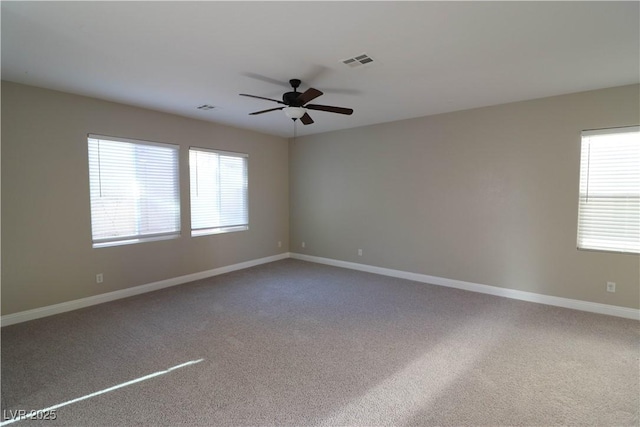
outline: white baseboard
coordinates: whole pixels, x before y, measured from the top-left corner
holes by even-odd
[[[427,275],[408,272],[356,263],[295,253],[290,253],[291,258],[377,274],[405,279],[419,282],[448,287],[525,301],[608,315],[636,320],[640,320],[640,310],[624,307],[552,296],[517,290],[462,281]]]
[[[0,323],[2,327],[95,305],[190,282],[279,260],[291,258],[339,267],[431,284],[537,303],[596,313],[631,319],[640,320],[640,310],[630,308],[552,296],[516,290],[409,272],[326,258],[288,252],[272,256],[253,260],[169,279],[62,303],[6,315],[0,316]]]
[[[2,327],[70,311],[90,306],[145,293],[202,279],[275,261],[285,259],[290,257],[289,252],[262,258],[191,274],[115,291],[79,299],[48,306],[6,315],[0,316],[0,324]]]

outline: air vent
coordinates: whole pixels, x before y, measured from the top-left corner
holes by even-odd
[[[205,104],[198,106],[197,109],[202,110],[210,110],[215,108],[214,106],[206,104]]]
[[[373,59],[366,54],[362,54],[351,58],[345,59],[340,62],[352,68],[358,67],[360,66],[369,64],[373,62]]]

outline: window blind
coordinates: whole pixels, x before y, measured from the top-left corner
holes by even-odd
[[[179,146],[118,138],[89,135],[88,142],[92,230],[93,246],[97,247],[140,242],[140,241],[175,237],[180,234],[180,213],[178,164]]]
[[[190,148],[190,173],[191,217],[192,236],[244,230],[248,230],[248,154],[234,153],[196,148]]]
[[[586,131],[582,132],[578,229],[578,248],[629,253],[640,253],[640,135],[638,126],[631,127]]]

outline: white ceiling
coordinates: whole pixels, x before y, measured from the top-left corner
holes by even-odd
[[[302,90],[312,86],[326,93],[312,103],[354,108],[352,117],[316,111],[310,112],[316,123],[306,126],[298,125],[298,136],[471,108],[640,82],[640,2],[6,2],[1,2],[2,79],[85,95],[283,136],[292,136],[293,126],[281,111],[251,117],[247,113],[280,106],[271,102],[237,96],[244,93],[279,99],[291,77],[303,79]],[[340,61],[366,52],[375,62],[351,69]],[[217,107],[209,112],[195,109],[202,103]]]

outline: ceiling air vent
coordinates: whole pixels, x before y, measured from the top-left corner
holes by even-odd
[[[357,56],[340,61],[344,64],[352,68],[358,67],[364,65],[369,64],[373,62],[373,59],[366,54],[362,54]]]
[[[210,110],[215,108],[214,106],[206,104],[204,104],[197,107],[196,108],[200,110]]]

